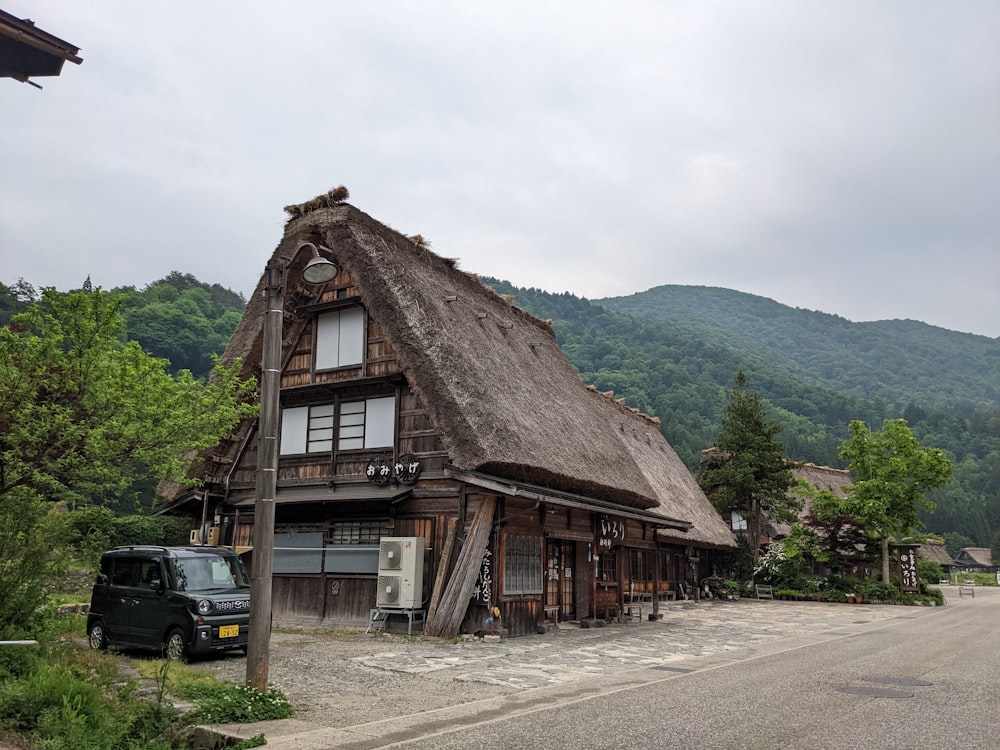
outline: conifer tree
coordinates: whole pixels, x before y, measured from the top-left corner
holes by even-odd
[[[759,555],[759,543],[763,520],[789,523],[796,520],[801,503],[790,491],[795,483],[791,464],[785,457],[784,444],[777,438],[782,427],[775,421],[767,419],[759,394],[749,391],[744,373],[739,371],[724,414],[720,433],[716,442],[717,452],[702,480],[718,510],[726,516],[735,511],[746,520],[752,564],[756,568]]]

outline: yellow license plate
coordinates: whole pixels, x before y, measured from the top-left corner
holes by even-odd
[[[219,626],[219,638],[224,638],[237,637],[239,634],[239,625],[231,625],[227,626]]]

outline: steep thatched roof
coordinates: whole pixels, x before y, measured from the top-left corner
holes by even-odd
[[[961,550],[955,560],[960,565],[975,566],[988,568],[993,566],[992,553],[989,548],[977,547],[968,547]]]
[[[802,479],[817,489],[828,491],[839,497],[843,498],[847,496],[847,489],[852,483],[850,471],[808,463],[802,463],[791,470],[796,479]],[[774,523],[769,521],[765,524],[764,533],[773,538],[782,538],[788,535],[792,525],[784,523]],[[811,510],[811,502],[809,498],[800,498],[802,502],[802,507],[798,514],[801,521]]]
[[[369,315],[379,322],[400,363],[409,384],[436,425],[453,464],[460,468],[574,493],[697,523],[683,539],[720,546],[732,546],[731,535],[652,419],[583,384],[559,348],[549,324],[525,312],[420,243],[386,227],[350,205],[321,201],[304,204],[309,210],[293,212],[275,256],[289,258],[303,241],[319,243],[332,250],[332,260],[350,273]],[[258,371],[264,312],[263,279],[223,358],[243,357],[247,375]],[[300,257],[288,277],[295,279]]]
[[[924,542],[918,549],[918,554],[921,559],[933,561],[945,567],[950,567],[956,565],[955,561],[948,552],[943,543],[939,542]]]

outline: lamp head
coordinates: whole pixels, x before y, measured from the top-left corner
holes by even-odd
[[[305,248],[309,248],[313,256],[305,265],[302,272],[302,277],[306,282],[316,285],[325,283],[336,277],[339,271],[338,267],[334,263],[320,255],[316,245],[307,241],[298,247],[296,254]],[[323,249],[329,251],[325,246]]]

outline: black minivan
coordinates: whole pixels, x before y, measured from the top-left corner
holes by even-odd
[[[229,549],[207,546],[178,547],[126,546],[104,552],[92,594],[87,629],[90,646],[97,649],[113,646],[157,650],[170,659],[185,659],[189,656],[236,649],[246,650],[249,625],[250,581],[241,558]]]

